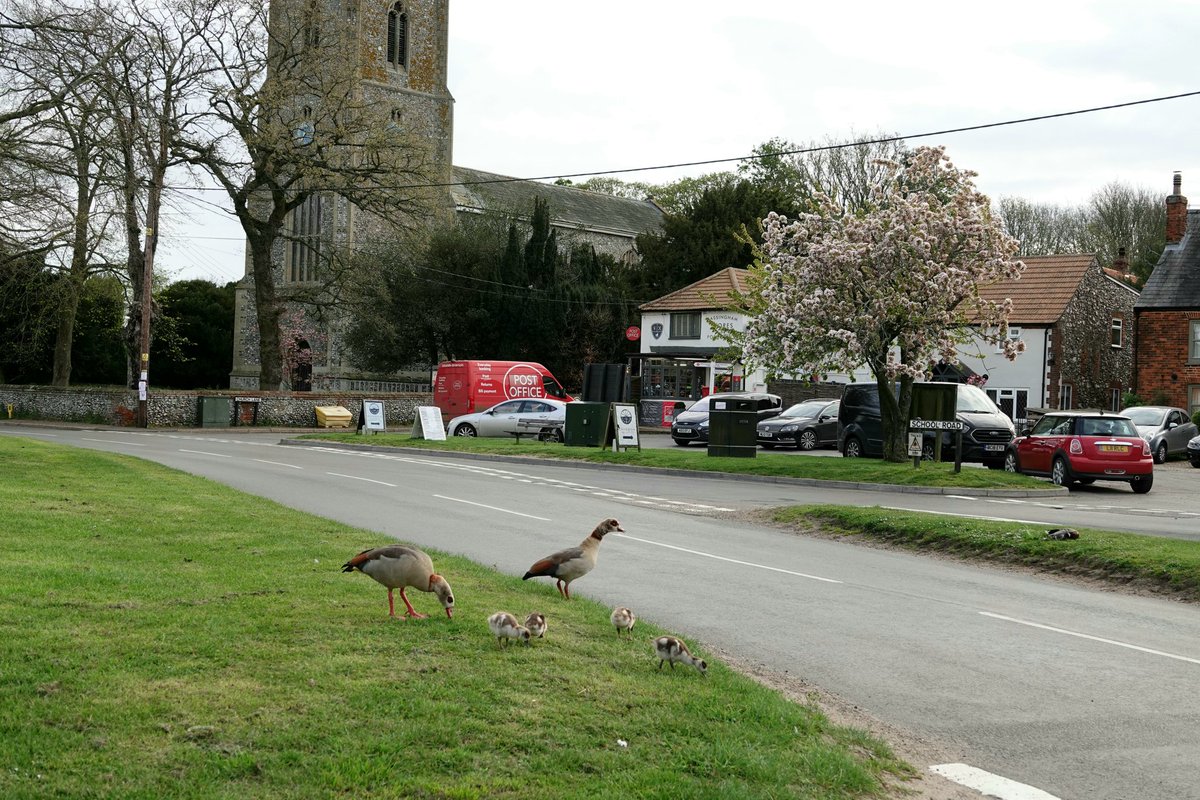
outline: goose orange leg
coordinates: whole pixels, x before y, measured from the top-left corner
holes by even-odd
[[[405,588],[401,588],[400,593],[403,601],[407,609],[405,616],[413,618],[422,619],[427,618],[427,615],[419,613],[412,607],[405,593]]]

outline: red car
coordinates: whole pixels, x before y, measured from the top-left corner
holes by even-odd
[[[1027,432],[1013,441],[1006,452],[1004,466],[1007,471],[1049,476],[1054,484],[1068,487],[1075,482],[1090,484],[1097,480],[1123,481],[1129,483],[1135,493],[1149,493],[1153,483],[1153,459],[1149,443],[1142,439],[1130,418],[1106,412],[1061,411],[1046,414]]]

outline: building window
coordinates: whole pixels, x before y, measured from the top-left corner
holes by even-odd
[[[1121,348],[1123,345],[1123,320],[1119,318],[1113,318],[1111,324],[1111,346],[1114,348]]]
[[[672,313],[670,319],[670,339],[701,339],[700,329],[701,315],[698,311],[689,313]]]
[[[1011,419],[1019,425],[1027,422],[1028,389],[1000,389],[988,388],[984,390],[989,398]]]
[[[285,274],[289,283],[303,283],[315,281],[318,276],[318,267],[321,255],[322,223],[322,204],[320,195],[314,194],[309,197],[299,206],[290,212],[285,262]]]
[[[1008,339],[1011,341],[1020,341],[1022,331],[1020,327],[1010,326],[1008,329]],[[1004,353],[1003,342],[997,342],[996,347],[996,353]]]
[[[1190,320],[1190,334],[1189,363],[1195,364],[1200,362],[1200,320]]]
[[[1121,402],[1122,392],[1119,387],[1110,388],[1110,409],[1113,411],[1121,411]]]
[[[389,11],[387,29],[387,61],[389,65],[400,68],[406,67],[407,51],[407,15],[403,10],[400,3],[395,3]]]
[[[1188,409],[1189,415],[1194,415],[1200,408],[1200,384],[1193,384],[1188,387]]]
[[[1058,408],[1061,410],[1071,409],[1073,406],[1073,388],[1071,384],[1067,383],[1062,383],[1059,389],[1059,403]]]

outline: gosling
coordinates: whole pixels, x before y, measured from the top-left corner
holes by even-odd
[[[692,656],[684,642],[676,637],[668,636],[661,636],[654,641],[655,652],[659,659],[658,669],[661,670],[664,662],[669,662],[673,670],[676,662],[693,665],[702,675],[706,675],[707,665],[704,660]]]

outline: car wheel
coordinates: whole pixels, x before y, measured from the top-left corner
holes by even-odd
[[[817,445],[817,437],[814,431],[810,430],[806,430],[801,432],[797,439],[797,449],[808,451],[814,450]]]
[[[931,440],[922,443],[921,459],[924,461],[930,462],[935,460],[935,447],[933,441]]]
[[[1006,452],[1003,464],[1003,469],[1008,472],[1015,473],[1019,473],[1020,470],[1018,458],[1016,452],[1011,450]]]
[[[1166,462],[1168,457],[1168,450],[1167,443],[1163,440],[1154,451],[1153,458],[1155,464],[1162,464]]]
[[[1074,481],[1070,474],[1069,467],[1065,458],[1059,456],[1054,459],[1051,469],[1051,481],[1056,485],[1065,487],[1069,487]]]
[[[849,458],[858,458],[863,456],[863,450],[861,442],[857,437],[850,436],[846,439],[843,446],[843,456]]]
[[[1200,459],[1193,459],[1189,462],[1193,468],[1200,468]]]
[[[539,434],[538,440],[558,443],[562,443],[566,440],[562,429],[557,427],[551,427],[550,429],[546,430]]]
[[[773,443],[762,443],[760,446],[767,450],[771,450],[775,448],[776,445]]]
[[[688,440],[673,439],[674,443],[679,446],[684,447],[688,446],[689,442]]]
[[[1143,494],[1147,493],[1151,490],[1153,483],[1153,475],[1151,474],[1131,480],[1131,487],[1134,493]]]
[[[469,423],[462,423],[455,428],[454,435],[462,437],[476,437],[478,434],[474,426]]]

